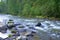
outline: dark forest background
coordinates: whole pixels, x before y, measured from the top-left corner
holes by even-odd
[[[31,17],[39,17],[44,18],[45,17],[46,18],[47,17],[60,18],[60,0],[2,0],[0,3],[0,13],[5,14],[10,14],[18,16]]]

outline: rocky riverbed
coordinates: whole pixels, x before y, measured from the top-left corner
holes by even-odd
[[[4,18],[3,19],[0,19],[2,21],[2,23],[5,23],[3,27],[0,27],[0,40],[60,40],[60,21],[55,21],[55,20],[48,20],[48,19],[32,19],[32,18],[31,19],[26,19],[26,18],[19,18],[15,16],[8,15],[8,16],[7,15],[4,16],[5,17],[5,19]],[[17,25],[17,26],[13,27],[10,29],[7,26],[5,26],[7,23],[6,22],[8,21],[8,19],[11,19],[11,18],[14,20],[14,24],[19,24],[19,25]],[[39,21],[41,24],[40,26],[36,26],[38,24]],[[2,21],[4,19],[5,21]],[[7,20],[6,20],[7,19]]]

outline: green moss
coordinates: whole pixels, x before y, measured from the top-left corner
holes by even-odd
[[[16,33],[16,30],[12,30],[11,33]]]
[[[8,37],[12,37],[11,33],[10,35],[9,33]]]

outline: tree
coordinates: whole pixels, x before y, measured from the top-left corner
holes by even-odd
[[[60,0],[6,0],[6,3],[0,3],[1,4],[0,9],[1,12],[9,13],[9,14],[21,16],[31,17],[42,16],[53,17],[57,17],[55,18],[60,17],[60,13],[59,15],[60,11]]]

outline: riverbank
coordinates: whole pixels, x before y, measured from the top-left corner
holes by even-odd
[[[60,21],[60,18],[51,17],[43,16],[36,16],[36,18],[48,19],[51,20],[56,20]]]
[[[29,18],[27,19],[32,18],[40,19],[44,19],[55,20],[60,21],[60,18],[51,17],[43,16],[19,16],[23,18]]]

